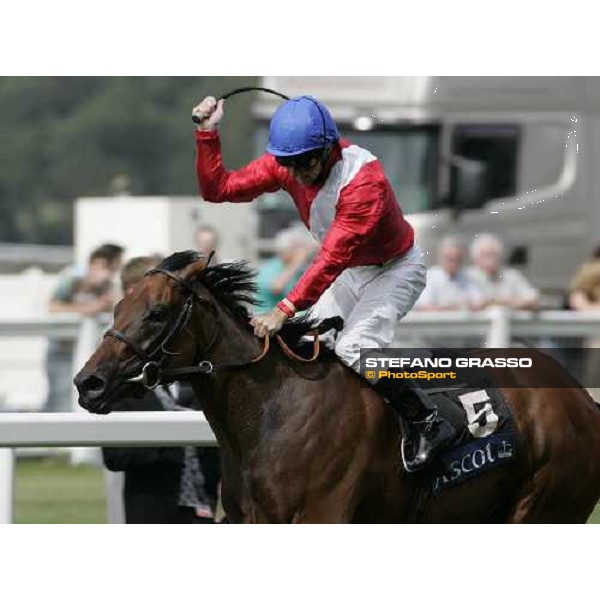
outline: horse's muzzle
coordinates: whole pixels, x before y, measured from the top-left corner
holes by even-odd
[[[100,374],[87,374],[82,371],[75,377],[73,381],[81,397],[84,397],[93,400],[100,398],[105,393],[107,386],[106,380]]]
[[[100,414],[106,414],[110,411],[106,398],[107,382],[100,374],[88,374],[81,372],[74,378],[73,382],[79,393],[79,403],[81,407],[90,412]]]

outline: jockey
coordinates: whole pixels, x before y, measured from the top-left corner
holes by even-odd
[[[197,173],[201,195],[208,202],[249,202],[263,194],[283,189],[292,197],[301,219],[320,244],[320,251],[290,293],[271,312],[255,316],[251,323],[257,336],[274,335],[296,312],[311,308],[311,316],[319,319],[339,315],[344,319],[344,327],[335,341],[335,351],[342,362],[360,374],[360,348],[380,349],[391,346],[397,322],[411,309],[425,287],[426,273],[422,252],[414,242],[413,228],[405,219],[381,164],[370,152],[340,137],[337,127],[326,106],[311,96],[301,96],[284,102],[272,116],[267,152],[238,171],[228,172],[223,166],[217,125],[224,115],[224,101],[209,96],[193,109],[193,115],[200,119],[196,132]],[[455,429],[429,404],[423,391],[409,379],[368,380],[393,408],[397,417],[408,423],[409,451],[403,462],[409,471],[422,469],[435,451],[451,442]]]

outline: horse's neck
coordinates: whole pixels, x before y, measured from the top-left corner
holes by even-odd
[[[273,369],[272,365],[267,366],[261,362],[238,369],[225,369],[219,372],[218,365],[248,364],[263,351],[264,341],[256,337],[243,325],[226,312],[220,308],[220,332],[214,350],[209,358],[217,367],[216,373],[208,378],[202,377],[192,382],[196,395],[200,400],[206,417],[214,431],[221,446],[230,450],[239,458],[256,448],[260,441],[260,417],[267,403],[277,402],[279,386],[275,377],[260,377],[260,393],[251,393],[250,389],[256,384],[255,378],[257,370],[264,371],[265,367]],[[265,357],[265,362],[270,362],[273,358]]]

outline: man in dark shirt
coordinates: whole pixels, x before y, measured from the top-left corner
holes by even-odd
[[[121,471],[125,473],[124,498],[126,523],[213,523],[220,472],[219,450],[215,448],[171,447],[124,447],[120,448],[102,448],[104,464],[110,471]],[[141,398],[127,398],[116,404],[115,410],[134,411],[186,410],[184,395],[189,405],[189,395],[178,385],[160,387],[147,393]],[[124,294],[130,293],[148,269],[156,266],[157,258],[140,257],[131,260],[124,266],[121,276]]]

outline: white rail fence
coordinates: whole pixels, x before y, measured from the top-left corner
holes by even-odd
[[[78,462],[85,460],[86,448],[99,446],[158,445],[203,445],[216,443],[212,433],[202,414],[185,412],[161,413],[120,413],[103,416],[91,415],[81,412],[76,403],[76,393],[73,388],[72,403],[74,413],[0,413],[0,523],[12,522],[13,503],[14,447],[73,447],[73,461]],[[488,347],[509,347],[515,338],[600,337],[600,313],[577,313],[566,311],[516,312],[503,309],[491,309],[484,312],[450,312],[412,313],[398,325],[398,337],[404,339],[454,338],[480,340],[480,345]],[[5,318],[0,321],[0,337],[46,336],[76,341],[73,370],[77,372],[93,351],[108,323],[107,319],[82,318],[74,315],[56,315],[36,318]]]
[[[83,413],[5,413],[0,415],[0,523],[11,523],[13,518],[14,480],[14,447],[51,447],[74,446],[96,447],[103,446],[155,446],[216,445],[216,440],[202,413],[190,411],[180,412],[139,412],[117,413],[102,416]]]
[[[600,311],[582,313],[569,311],[542,311],[538,312],[512,311],[500,308],[494,308],[486,311],[476,312],[463,311],[437,312],[412,312],[399,323],[397,331],[401,337],[416,335],[423,336],[471,338],[478,337],[489,347],[507,347],[513,338],[526,336],[531,337],[587,337],[600,336]],[[100,335],[109,323],[108,316],[97,319],[66,314],[34,317],[0,318],[0,337],[51,337],[77,341],[76,365],[78,369],[97,345]]]

